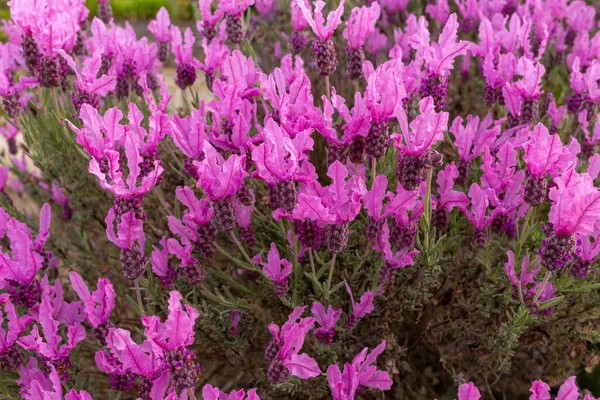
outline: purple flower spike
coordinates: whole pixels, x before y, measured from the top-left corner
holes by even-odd
[[[432,96],[435,102],[436,111],[444,110],[447,93],[447,82],[448,76],[454,65],[454,59],[458,56],[467,54],[470,48],[471,43],[467,41],[457,41],[457,34],[459,25],[457,21],[457,16],[453,12],[448,19],[439,38],[437,43],[430,44],[429,31],[426,25],[426,19],[422,16],[419,20],[419,29],[417,33],[410,37],[410,45],[416,50],[422,53],[426,64],[427,71],[427,75],[422,84],[422,88],[423,96]]]
[[[195,42],[195,38],[191,29],[187,28],[183,36],[179,28],[175,26],[171,28],[172,40],[172,51],[175,57],[177,64],[177,75],[176,84],[183,90],[195,83],[196,79],[196,73],[195,68],[199,62],[193,56],[193,46]]]
[[[108,328],[112,325],[109,320],[110,315],[115,305],[114,300],[116,296],[112,284],[108,279],[100,278],[98,281],[98,287],[92,294],[80,275],[73,271],[69,274],[71,285],[83,303],[84,305],[84,311],[87,319],[94,329],[94,332],[101,344],[106,345],[106,334],[108,334]]]
[[[133,281],[141,276],[145,270],[146,258],[144,254],[145,244],[146,238],[143,229],[143,225],[142,221],[136,218],[134,212],[129,211],[122,215],[121,220],[117,227],[117,235],[114,229],[115,211],[113,206],[109,211],[105,221],[107,227],[106,232],[108,239],[121,249],[121,265],[126,278]]]
[[[346,28],[343,32],[343,37],[349,42],[346,50],[348,57],[347,67],[348,69],[348,75],[350,79],[358,79],[363,76],[362,69],[365,57],[363,47],[369,35],[375,31],[375,27],[381,11],[378,3],[374,2],[370,7],[363,6],[353,8],[350,16],[346,24]]]
[[[481,397],[479,390],[477,389],[473,383],[466,383],[468,384],[463,384],[459,386],[458,393],[458,399],[461,400],[479,400]]]
[[[375,297],[383,293],[382,291],[378,291],[374,292],[370,291],[366,291],[361,297],[359,303],[355,303],[351,288],[346,281],[345,286],[351,300],[352,308],[352,313],[348,317],[345,322],[345,329],[354,329],[360,320],[366,316],[366,315],[371,313],[374,309],[373,301]]]
[[[540,303],[551,299],[556,291],[551,282],[548,282],[541,292],[537,302],[533,305],[533,300],[540,289],[543,281],[535,280],[536,276],[540,270],[542,266],[533,264],[530,260],[529,256],[525,256],[521,264],[521,271],[518,277],[516,273],[514,253],[510,250],[507,252],[508,260],[505,266],[505,270],[508,277],[513,286],[513,298],[519,301],[519,288],[521,291],[525,304],[535,312],[548,315],[552,312],[551,308],[540,311],[538,309]]]
[[[202,20],[197,22],[197,29],[209,43],[217,36],[217,24],[223,15],[223,10],[219,7],[213,14],[211,10],[212,0],[198,0],[198,5],[199,11],[202,17]]]
[[[157,14],[156,20],[151,21],[148,26],[149,31],[154,35],[158,42],[158,51],[157,56],[160,61],[163,62],[167,60],[169,52],[169,47],[173,37],[171,29],[171,21],[167,10],[163,7],[161,7]]]
[[[329,366],[327,373],[328,382],[331,389],[334,400],[353,400],[358,391],[363,387],[373,388],[385,391],[391,389],[392,381],[387,372],[379,370],[373,365],[376,361],[378,356],[382,354],[386,347],[386,341],[381,341],[383,342],[369,353],[368,348],[363,349],[353,360],[351,364],[345,364],[343,372],[334,364]]]
[[[484,191],[477,183],[473,183],[470,188],[468,194],[471,201],[471,209],[463,208],[461,210],[469,220],[474,229],[473,238],[475,246],[483,249],[487,243],[488,237],[488,233],[487,228],[501,211],[500,209],[496,208],[488,215],[486,215],[490,200],[490,191]]]
[[[396,107],[395,111],[402,133],[391,135],[395,141],[395,145],[399,150],[397,174],[400,182],[405,190],[415,190],[422,181],[426,168],[433,166],[430,155],[434,154],[430,147],[442,140],[448,125],[448,112],[436,113],[433,97],[426,97],[419,102],[420,114],[409,125],[407,117],[402,107]]]
[[[320,302],[313,302],[311,311],[318,325],[319,323],[319,328],[315,329],[314,334],[318,341],[329,346],[333,345],[336,333],[336,325],[342,314],[342,309],[335,310],[330,304],[326,311],[325,308]]]
[[[5,371],[16,371],[23,361],[23,357],[21,353],[15,345],[19,337],[35,319],[29,315],[19,316],[13,303],[8,298],[4,300],[3,313],[0,311],[0,370]],[[2,324],[6,317],[7,325],[7,329],[2,328]]]
[[[306,307],[307,306],[295,308],[284,325],[280,327],[274,323],[269,324],[269,330],[273,338],[267,347],[265,354],[265,359],[270,365],[268,372],[268,377],[272,384],[281,384],[291,375],[297,376],[301,379],[309,379],[322,373],[316,361],[305,353],[299,354],[304,342],[306,335],[314,325],[314,318],[300,318]]]
[[[42,370],[46,370],[49,374],[51,368],[55,368],[61,381],[68,380],[71,367],[69,356],[70,351],[74,349],[78,343],[85,339],[85,329],[78,321],[71,324],[65,324],[66,340],[62,345],[63,338],[59,333],[61,323],[56,319],[55,314],[57,312],[50,299],[44,299],[41,303],[36,321],[42,329],[43,337],[39,333],[38,324],[34,325],[29,335],[21,337],[18,342],[20,346],[27,350],[32,350],[37,352],[41,357],[43,363]]]
[[[256,389],[250,389],[246,391],[242,389],[233,391],[229,394],[224,393],[217,388],[208,384],[203,387],[202,391],[202,395],[205,400],[261,400],[256,393]]]
[[[276,244],[272,242],[267,257],[267,263],[263,262],[259,254],[253,258],[253,261],[258,264],[262,264],[265,275],[269,277],[273,283],[278,297],[285,297],[288,290],[288,277],[292,271],[292,263],[285,259],[281,259]]]
[[[337,66],[337,55],[334,42],[331,38],[335,30],[341,23],[341,19],[344,9],[344,0],[341,1],[337,9],[329,13],[326,24],[323,15],[323,10],[326,3],[320,0],[315,1],[314,17],[312,11],[307,8],[304,0],[296,0],[298,7],[301,9],[305,19],[312,29],[317,38],[313,43],[313,51],[319,73],[323,76],[328,76],[336,70]]]

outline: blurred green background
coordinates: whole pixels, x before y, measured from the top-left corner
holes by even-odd
[[[116,19],[145,20],[153,19],[160,8],[165,7],[169,11],[170,15],[173,20],[188,20],[192,18],[192,5],[191,0],[114,0],[110,2]],[[5,19],[9,18],[7,0],[0,0],[0,19]],[[97,11],[97,0],[86,0],[86,6],[90,9],[91,15],[96,15]]]

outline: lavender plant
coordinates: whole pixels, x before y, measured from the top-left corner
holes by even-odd
[[[417,1],[403,0],[312,2],[305,0],[199,0],[196,30],[171,19],[165,7],[147,24],[153,38],[141,37],[129,21],[113,21],[110,0],[99,1],[97,17],[90,17],[83,0],[9,0],[11,19],[1,23],[8,40],[0,45],[1,133],[5,143],[0,176],[0,398],[41,400],[140,399],[144,400],[373,399],[387,398],[476,400],[483,398],[594,400],[600,393],[589,381],[600,368],[600,310],[598,257],[600,249],[599,131],[600,67],[596,8],[581,0]]]

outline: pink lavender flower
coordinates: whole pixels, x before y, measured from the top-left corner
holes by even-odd
[[[507,94],[519,95],[521,101],[519,115],[519,122],[522,124],[528,124],[538,122],[538,99],[542,93],[541,88],[541,79],[545,72],[545,68],[541,63],[533,61],[524,56],[517,60],[515,73],[523,78],[513,83],[505,88]],[[508,103],[507,95],[505,94],[505,101]]]
[[[17,142],[17,136],[21,133],[16,127],[11,124],[6,124],[8,125],[4,127],[0,127],[0,135],[6,139],[8,147],[9,153],[12,155],[16,155],[18,151]]]
[[[484,91],[484,96],[487,106],[490,107],[497,103],[501,105],[508,103],[509,110],[517,116],[521,110],[512,108],[510,93],[504,87],[514,78],[516,67],[516,59],[513,53],[501,54],[487,53],[481,64],[481,69],[486,81],[486,87]]]
[[[40,297],[40,287],[35,278],[37,272],[44,267],[48,267],[48,259],[51,254],[44,251],[43,247],[49,235],[50,217],[50,205],[45,203],[40,213],[40,229],[34,241],[28,226],[9,216],[0,208],[0,237],[7,236],[10,241],[11,256],[0,250],[0,258],[2,262],[0,269],[0,284],[10,296],[13,303],[19,306],[33,307],[38,301]]]
[[[472,161],[482,154],[485,148],[491,146],[500,132],[501,128],[501,121],[493,121],[490,113],[481,122],[478,116],[474,117],[468,114],[466,124],[463,128],[463,119],[460,117],[456,117],[452,124],[450,131],[455,137],[454,143],[457,149],[460,161],[458,167],[459,174],[456,180],[457,184],[464,186],[468,184],[470,176]]]
[[[24,399],[29,400],[37,400],[41,399],[56,400],[63,400],[63,386],[57,370],[52,365],[49,370],[48,379],[44,376],[37,376],[29,382],[30,386],[24,395]],[[74,389],[72,389],[64,396],[64,400],[93,400],[90,394],[84,390],[78,392]]]
[[[88,171],[97,177],[101,186],[112,193],[119,199],[124,199],[134,203],[151,190],[160,180],[163,169],[156,157],[155,147],[168,131],[163,128],[169,118],[158,110],[152,113],[149,134],[140,126],[144,116],[133,102],[130,106],[128,132],[125,136],[125,127],[119,123],[124,115],[116,108],[112,108],[106,111],[104,117],[100,116],[96,109],[86,104],[82,105],[80,115],[84,125],[83,129],[79,129],[69,122],[70,126],[77,134],[77,140],[92,157]],[[120,160],[121,156],[118,150],[124,146],[129,174],[124,180]],[[140,150],[144,151],[145,161],[140,154]]]
[[[124,392],[130,391],[138,375],[142,381],[139,397],[144,398],[162,389],[162,396],[169,386],[169,373],[165,369],[162,350],[152,342],[148,340],[141,346],[134,342],[129,331],[122,329],[111,328],[107,337],[107,350],[99,350],[95,355],[95,361],[98,368],[102,371],[110,375],[110,385],[113,390]]]
[[[442,139],[448,124],[448,112],[436,113],[433,99],[430,95],[419,102],[420,113],[409,125],[407,117],[402,107],[396,107],[396,117],[399,121],[402,134],[393,134],[391,139],[395,139],[395,145],[399,150],[397,176],[404,189],[409,190],[415,190],[424,179],[423,177],[426,168],[434,166],[433,160],[437,164],[441,161],[436,154],[431,152],[431,147]]]
[[[169,383],[179,392],[195,386],[200,374],[200,366],[195,360],[195,355],[187,348],[194,343],[194,324],[199,315],[198,311],[189,305],[181,306],[182,295],[176,291],[171,291],[169,301],[169,315],[163,324],[157,316],[145,316],[141,319],[145,327],[145,335],[148,341],[157,346],[157,350],[162,356],[164,367],[169,373]]]
[[[435,204],[435,210],[432,219],[433,225],[439,229],[444,229],[448,226],[449,220],[449,213],[456,207],[463,209],[467,207],[470,202],[465,193],[454,190],[455,181],[459,176],[459,171],[455,164],[451,163],[443,170],[438,173],[437,181],[438,187],[438,195]]]
[[[336,160],[328,169],[328,175],[332,180],[332,184],[325,188],[320,187],[317,182],[312,182],[306,193],[300,192],[298,202],[292,214],[293,218],[300,221],[309,219],[320,226],[327,223],[327,246],[333,253],[339,253],[347,246],[349,234],[348,223],[356,217],[360,211],[361,206],[360,199],[365,191],[364,180],[356,176],[349,177],[346,167]]]
[[[30,323],[35,319],[29,315],[19,316],[14,305],[8,298],[2,300],[3,304],[3,312],[0,312],[0,371],[14,371],[23,363],[23,357],[16,345],[18,339],[21,334],[25,332]],[[1,325],[4,324],[6,318],[6,329],[2,328]]]
[[[525,152],[523,158],[527,168],[528,176],[527,183],[524,194],[524,200],[532,206],[538,206],[544,201],[546,194],[546,175],[550,174],[553,178],[557,176],[570,165],[575,165],[576,158],[574,160],[573,152],[578,149],[563,146],[558,135],[550,135],[546,127],[540,123],[534,129],[529,141],[523,145]]]
[[[366,291],[361,297],[359,303],[355,303],[351,288],[346,281],[345,283],[346,290],[350,296],[352,307],[352,312],[346,320],[344,325],[346,329],[354,329],[360,320],[373,311],[374,309],[373,301],[376,296],[382,294],[382,291]]]
[[[570,81],[574,94],[566,98],[568,109],[576,114],[584,109],[588,111],[588,115],[591,115],[594,111],[596,101],[600,96],[600,92],[597,81],[600,77],[600,65],[594,60],[584,73],[581,72],[580,61],[579,57],[575,57],[571,67],[571,77]]]
[[[255,0],[220,0],[220,7],[226,17],[226,25],[227,37],[233,44],[239,44],[245,38],[241,16],[249,7],[255,3]]]
[[[530,262],[530,256],[525,256],[522,261],[520,273],[518,277],[515,268],[515,260],[513,251],[507,251],[508,259],[505,268],[507,275],[513,286],[513,298],[519,301],[519,293],[523,296],[523,300],[527,306],[536,312],[548,315],[552,312],[551,308],[544,310],[538,310],[541,303],[551,299],[556,291],[551,282],[548,282],[544,287],[542,281],[534,280],[542,266]],[[540,294],[535,304],[533,302],[538,291]]]
[[[252,217],[255,207],[255,200],[254,191],[250,189],[242,192],[238,193],[236,202],[235,203],[235,208],[237,223],[240,229],[240,239],[252,248],[256,243],[256,237],[254,229],[252,227]],[[246,194],[248,198],[245,198]]]
[[[193,165],[193,161],[201,161],[204,157],[203,148],[204,142],[208,140],[207,131],[206,116],[203,103],[200,109],[196,109],[192,110],[191,115],[182,118],[177,115],[173,115],[171,123],[172,128],[169,133],[171,138],[179,150],[183,152],[187,157],[184,164],[186,170],[194,179],[198,179],[197,172]]]
[[[546,233],[549,239],[542,241],[542,247],[539,251],[542,265],[550,271],[565,269],[573,259],[575,248],[575,234],[588,235],[593,232],[595,224],[600,218],[600,191],[594,187],[589,175],[585,174],[581,175],[571,170],[553,181],[557,185],[549,190],[549,197],[552,203],[548,216],[549,226]]]
[[[375,70],[366,74],[367,85],[364,97],[365,105],[369,112],[370,121],[369,132],[365,140],[365,150],[367,155],[372,158],[379,158],[384,155],[388,145],[389,133],[389,121],[394,117],[396,108],[402,106],[402,102],[407,96],[407,94],[404,83],[406,73],[405,68],[399,60],[393,60],[382,64]]]
[[[265,263],[260,255],[256,255],[253,259],[254,263],[263,265],[263,271],[267,277],[269,277],[274,284],[276,293],[278,297],[285,297],[288,290],[288,277],[292,272],[292,266],[291,262],[285,259],[281,259],[276,244],[272,242],[267,257],[267,262]]]
[[[226,160],[218,153],[210,143],[204,142],[204,149],[205,159],[200,162],[194,162],[199,176],[198,186],[203,188],[204,193],[210,198],[214,206],[215,220],[218,229],[226,232],[232,230],[235,226],[235,212],[232,198],[243,184],[243,180],[248,174],[244,168],[245,160],[245,156],[232,155]],[[225,180],[221,177],[227,177]]]
[[[384,285],[392,281],[398,269],[414,264],[413,257],[419,253],[418,249],[410,251],[406,246],[395,253],[392,249],[392,246],[390,242],[390,230],[388,224],[384,222],[380,233],[375,244],[374,249],[380,252],[385,262],[381,268],[379,274],[379,283],[384,284]]]
[[[567,106],[565,105],[558,107],[557,106],[555,101],[553,97],[549,104],[548,113],[551,122],[550,133],[553,134],[557,134],[562,120],[565,115],[567,111]]]
[[[114,76],[103,75],[99,76],[99,72],[101,67],[101,56],[100,51],[95,52],[91,57],[86,59],[83,64],[83,68],[79,69],[76,64],[75,60],[63,50],[59,48],[58,52],[74,72],[77,78],[75,82],[78,91],[72,94],[73,105],[78,113],[83,104],[88,104],[95,108],[98,108],[98,96],[105,97],[111,91],[115,89],[117,81]]]
[[[561,385],[557,394],[555,400],[574,400],[579,399],[580,393],[576,383],[576,376],[571,376]],[[533,382],[530,391],[532,394],[529,400],[550,400],[550,393],[551,387],[544,382],[540,380]],[[594,397],[588,394],[589,395],[585,395],[584,400],[595,400]]]
[[[330,304],[326,310],[325,308],[320,302],[313,302],[311,310],[315,320],[319,326],[319,328],[315,329],[314,334],[318,341],[331,347],[335,339],[336,331],[336,325],[342,314],[342,309],[334,309]]]
[[[475,246],[480,248],[484,248],[487,242],[488,236],[487,228],[501,211],[500,209],[496,208],[488,215],[487,211],[490,201],[490,196],[489,191],[484,191],[477,183],[473,183],[470,188],[468,194],[471,201],[471,205],[470,209],[465,208],[461,210],[469,220],[474,229],[473,238]]]
[[[423,54],[427,71],[427,76],[423,80],[421,86],[423,97],[432,96],[435,102],[436,111],[439,111],[445,108],[446,104],[448,76],[454,65],[454,59],[458,56],[467,54],[470,47],[470,42],[466,41],[457,41],[457,33],[459,25],[457,21],[457,16],[453,13],[448,19],[439,38],[437,43],[430,44],[429,34],[424,17],[419,18],[419,31],[409,39],[412,47]]]
[[[392,228],[390,237],[392,241],[391,245],[394,250],[399,250],[408,249],[413,246],[416,229],[416,223],[421,218],[423,207],[422,199],[424,198],[424,183],[419,190],[409,191],[405,190],[399,183],[395,194],[390,192],[387,194],[388,202],[385,207],[384,216],[392,216]],[[380,245],[384,245],[387,242],[384,240]],[[386,247],[381,247],[379,251],[381,251]]]
[[[209,44],[217,35],[217,24],[221,19],[223,15],[223,10],[219,8],[215,10],[214,15],[211,10],[212,0],[198,0],[198,7],[203,20],[197,22],[197,28]]]
[[[337,365],[333,364],[328,367],[327,372],[328,381],[332,394],[334,400],[353,400],[356,394],[361,391],[361,388],[366,387],[382,390],[390,390],[393,383],[387,372],[379,370],[373,365],[376,361],[377,357],[382,354],[386,347],[386,341],[381,341],[383,342],[369,353],[368,347],[363,349],[353,360],[351,364],[345,363],[343,373]]]
[[[191,229],[192,232],[183,233],[179,224],[175,224],[175,217],[168,217],[169,221],[169,226],[172,231],[191,243],[199,250],[200,254],[203,258],[211,258],[213,254],[213,250],[210,246],[215,239],[217,233],[212,222],[215,210],[211,207],[208,199],[204,199],[198,200],[190,187],[185,186],[176,188],[176,195],[179,201],[189,209],[184,212],[182,219],[187,229]]]
[[[290,0],[291,20],[291,24],[293,31],[291,38],[289,38],[291,42],[292,51],[295,55],[299,53],[307,46],[308,40],[303,31],[308,27],[308,23],[304,15],[302,10],[298,5],[297,0]],[[307,0],[300,0],[303,2],[306,9],[310,9],[310,2]]]
[[[94,335],[102,345],[106,345],[106,337],[108,330],[112,325],[109,319],[111,313],[114,308],[115,304],[114,300],[116,296],[115,292],[111,283],[108,279],[102,278],[98,279],[97,289],[91,294],[82,277],[76,272],[72,271],[69,275],[72,287],[84,304],[84,312],[88,321],[94,329]]]
[[[346,28],[343,33],[343,37],[347,40],[350,47],[354,49],[358,49],[364,46],[366,40],[369,34],[373,33],[381,10],[377,2],[373,2],[370,7],[365,7],[367,6],[353,8],[350,16],[346,24]]]
[[[167,246],[169,253],[175,255],[180,261],[179,269],[192,285],[199,285],[206,279],[206,273],[204,267],[200,264],[192,254],[194,247],[189,243],[184,243],[183,247],[176,239],[170,238],[167,242]]]
[[[275,0],[256,0],[255,2],[255,6],[260,15],[264,18],[270,19],[272,17],[275,12],[277,8],[277,1]]]
[[[195,38],[191,29],[187,28],[183,37],[180,30],[178,27],[174,26],[171,30],[172,38],[172,49],[177,65],[177,73],[176,84],[183,90],[190,86],[192,86],[196,80],[196,74],[195,67],[198,62],[193,56],[193,46],[195,42]]]
[[[321,371],[316,361],[311,357],[305,353],[300,353],[306,336],[314,324],[314,318],[300,318],[306,307],[296,307],[289,317],[288,321],[281,328],[273,322],[269,326],[269,330],[273,338],[267,347],[265,357],[270,364],[268,372],[269,381],[273,384],[281,384],[291,375],[295,376],[301,379],[309,379],[319,375]]]
[[[205,73],[205,80],[208,89],[212,91],[216,73],[221,69],[225,59],[229,54],[228,48],[218,40],[209,41],[203,37],[202,44],[205,56],[205,59],[203,63],[198,62],[197,66]]]
[[[128,211],[121,216],[121,220],[117,225],[117,233],[115,234],[114,226],[115,216],[115,207],[111,207],[105,220],[107,226],[106,231],[107,238],[121,249],[120,259],[124,274],[126,278],[133,281],[138,278],[144,273],[146,260],[144,253],[146,238],[143,229],[143,224],[141,220],[136,217],[133,211]]]
[[[461,400],[478,400],[482,397],[481,396],[479,391],[472,382],[468,382],[470,383],[463,384],[459,386],[458,393],[458,399]]]
[[[169,52],[169,46],[172,40],[173,36],[171,29],[171,23],[168,11],[163,7],[161,7],[157,14],[156,20],[151,21],[148,26],[148,28],[158,41],[158,58],[161,62],[165,62],[167,60]]]
[[[578,256],[571,266],[569,271],[571,275],[577,279],[582,279],[590,275],[593,271],[592,265],[595,263],[596,258],[600,252],[600,244],[598,241],[598,237],[600,233],[600,224],[596,223],[593,232],[588,235],[576,235],[576,241],[577,245],[574,253]]]
[[[272,211],[282,207],[290,213],[296,205],[296,194],[295,179],[299,178],[301,174],[300,163],[307,158],[305,151],[312,150],[314,141],[309,136],[310,131],[299,132],[293,140],[275,121],[269,119],[262,132],[263,142],[252,149],[252,157],[256,167],[255,177],[259,177],[269,185],[269,200]]]
[[[71,196],[68,196],[63,193],[63,189],[54,183],[52,183],[51,192],[51,197],[54,202],[62,207],[62,218],[66,220],[70,219],[73,213],[73,211],[70,206],[69,201]]]
[[[153,250],[151,255],[152,271],[161,282],[163,288],[170,289],[172,288],[177,277],[177,273],[174,268],[169,265],[169,253],[167,245],[167,237],[163,236],[159,243],[161,247],[153,246]]]
[[[315,8],[314,13],[308,8],[303,0],[296,0],[297,4],[301,10],[307,22],[312,29],[317,38],[313,43],[313,53],[316,61],[318,72],[323,76],[328,76],[336,70],[337,66],[337,56],[334,42],[331,38],[335,30],[341,23],[341,19],[344,9],[344,0],[340,2],[337,9],[329,13],[326,22],[323,16],[323,10],[326,3],[320,0],[315,1]]]
[[[435,3],[431,3],[426,6],[425,10],[430,16],[432,18],[436,20],[440,26],[446,23],[450,14],[450,9],[448,4],[448,0],[436,0]]]
[[[203,387],[202,391],[202,395],[205,400],[261,400],[256,393],[256,389],[250,389],[246,391],[242,389],[233,391],[229,394],[224,393],[217,388],[208,384]]]
[[[348,45],[346,49],[348,59],[347,64],[349,79],[359,79],[362,75],[362,67],[365,57],[363,48],[368,36],[375,31],[375,26],[380,14],[380,8],[378,2],[373,2],[370,7],[357,7],[353,8],[350,16],[346,24],[346,28],[343,32],[343,37],[348,41]]]
[[[16,84],[12,82],[10,75],[7,75],[5,71],[0,70],[0,96],[2,96],[2,105],[7,115],[11,118],[17,118],[19,115],[22,108],[20,102],[21,95],[24,90],[36,87],[38,85],[38,81],[36,78],[32,77],[21,76]]]
[[[71,324],[65,324],[64,331],[67,339],[61,344],[63,338],[60,334],[60,329],[61,323],[56,319],[55,314],[57,311],[49,299],[43,299],[39,307],[39,311],[36,320],[37,324],[33,326],[29,335],[21,337],[18,341],[18,344],[25,349],[34,351],[38,353],[42,361],[42,370],[49,373],[52,366],[55,368],[61,381],[66,381],[69,377],[69,371],[71,368],[71,362],[69,358],[69,353],[86,337],[85,329],[78,321]],[[39,332],[38,323],[42,330],[43,338]]]
[[[377,175],[374,180],[371,189],[362,196],[361,201],[369,219],[365,232],[366,237],[371,241],[379,236],[382,226],[385,222],[385,217],[383,213],[384,201],[386,197],[388,181],[384,175]]]

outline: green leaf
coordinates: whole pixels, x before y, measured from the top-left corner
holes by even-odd
[[[126,298],[127,300],[133,308],[136,313],[140,318],[142,317],[142,313],[140,308],[136,300],[131,297],[132,296],[126,295]]]
[[[557,305],[561,303],[565,298],[565,296],[560,296],[555,298],[554,298],[541,303],[540,304],[538,308],[541,312],[541,310],[545,310],[549,308]]]

